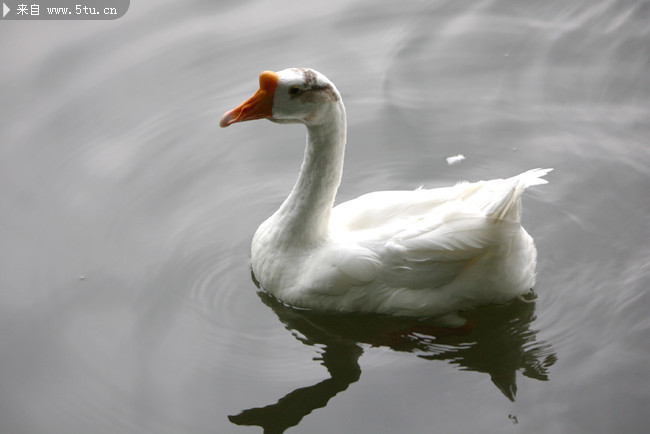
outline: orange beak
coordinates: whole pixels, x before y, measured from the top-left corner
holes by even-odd
[[[278,77],[276,73],[271,71],[265,71],[260,74],[259,81],[260,87],[254,95],[235,108],[225,113],[220,120],[220,126],[224,128],[234,123],[245,121],[272,117],[272,109],[274,96],[274,92],[278,82]]]

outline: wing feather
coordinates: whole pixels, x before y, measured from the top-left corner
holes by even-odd
[[[511,178],[473,183],[460,183],[452,187],[427,190],[374,192],[344,203],[333,209],[330,228],[332,237],[340,243],[355,244],[355,248],[337,250],[331,259],[334,263],[329,277],[341,284],[365,284],[377,278],[392,287],[433,288],[442,286],[453,280],[480,256],[504,245],[521,229],[520,220],[521,210],[520,197],[527,186],[546,183],[542,178],[550,169],[535,169]]]

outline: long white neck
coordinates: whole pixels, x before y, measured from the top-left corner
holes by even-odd
[[[344,107],[340,100],[332,108],[326,122],[316,125],[307,125],[307,143],[304,158],[298,179],[290,194],[275,214],[276,240],[279,244],[292,245],[308,245],[315,244],[327,238],[330,215],[342,174],[346,139],[346,117]]]

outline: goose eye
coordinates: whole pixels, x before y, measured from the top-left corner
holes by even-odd
[[[291,96],[297,96],[301,94],[302,93],[302,89],[300,87],[294,86],[293,86],[288,91]]]

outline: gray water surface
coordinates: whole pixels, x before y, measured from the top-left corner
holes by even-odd
[[[649,320],[650,252],[650,3],[641,0],[431,1],[230,2],[143,0],[132,2],[126,16],[114,21],[4,21],[0,25],[0,429],[8,433],[242,433],[246,432],[347,433],[643,433],[650,422]],[[504,306],[483,307],[464,313],[477,327],[467,336],[413,329],[413,324],[393,318],[321,315],[287,308],[258,290],[250,274],[249,245],[257,226],[278,207],[295,182],[302,156],[305,129],[259,121],[219,129],[219,116],[254,92],[260,70],[309,65],[334,80],[346,103],[349,126],[346,165],[338,202],[375,190],[446,186],[459,181],[507,177],[535,167],[554,167],[547,185],[530,188],[524,198],[524,224],[539,246],[538,280],[534,294]],[[448,166],[445,157],[465,154],[463,162]]]

